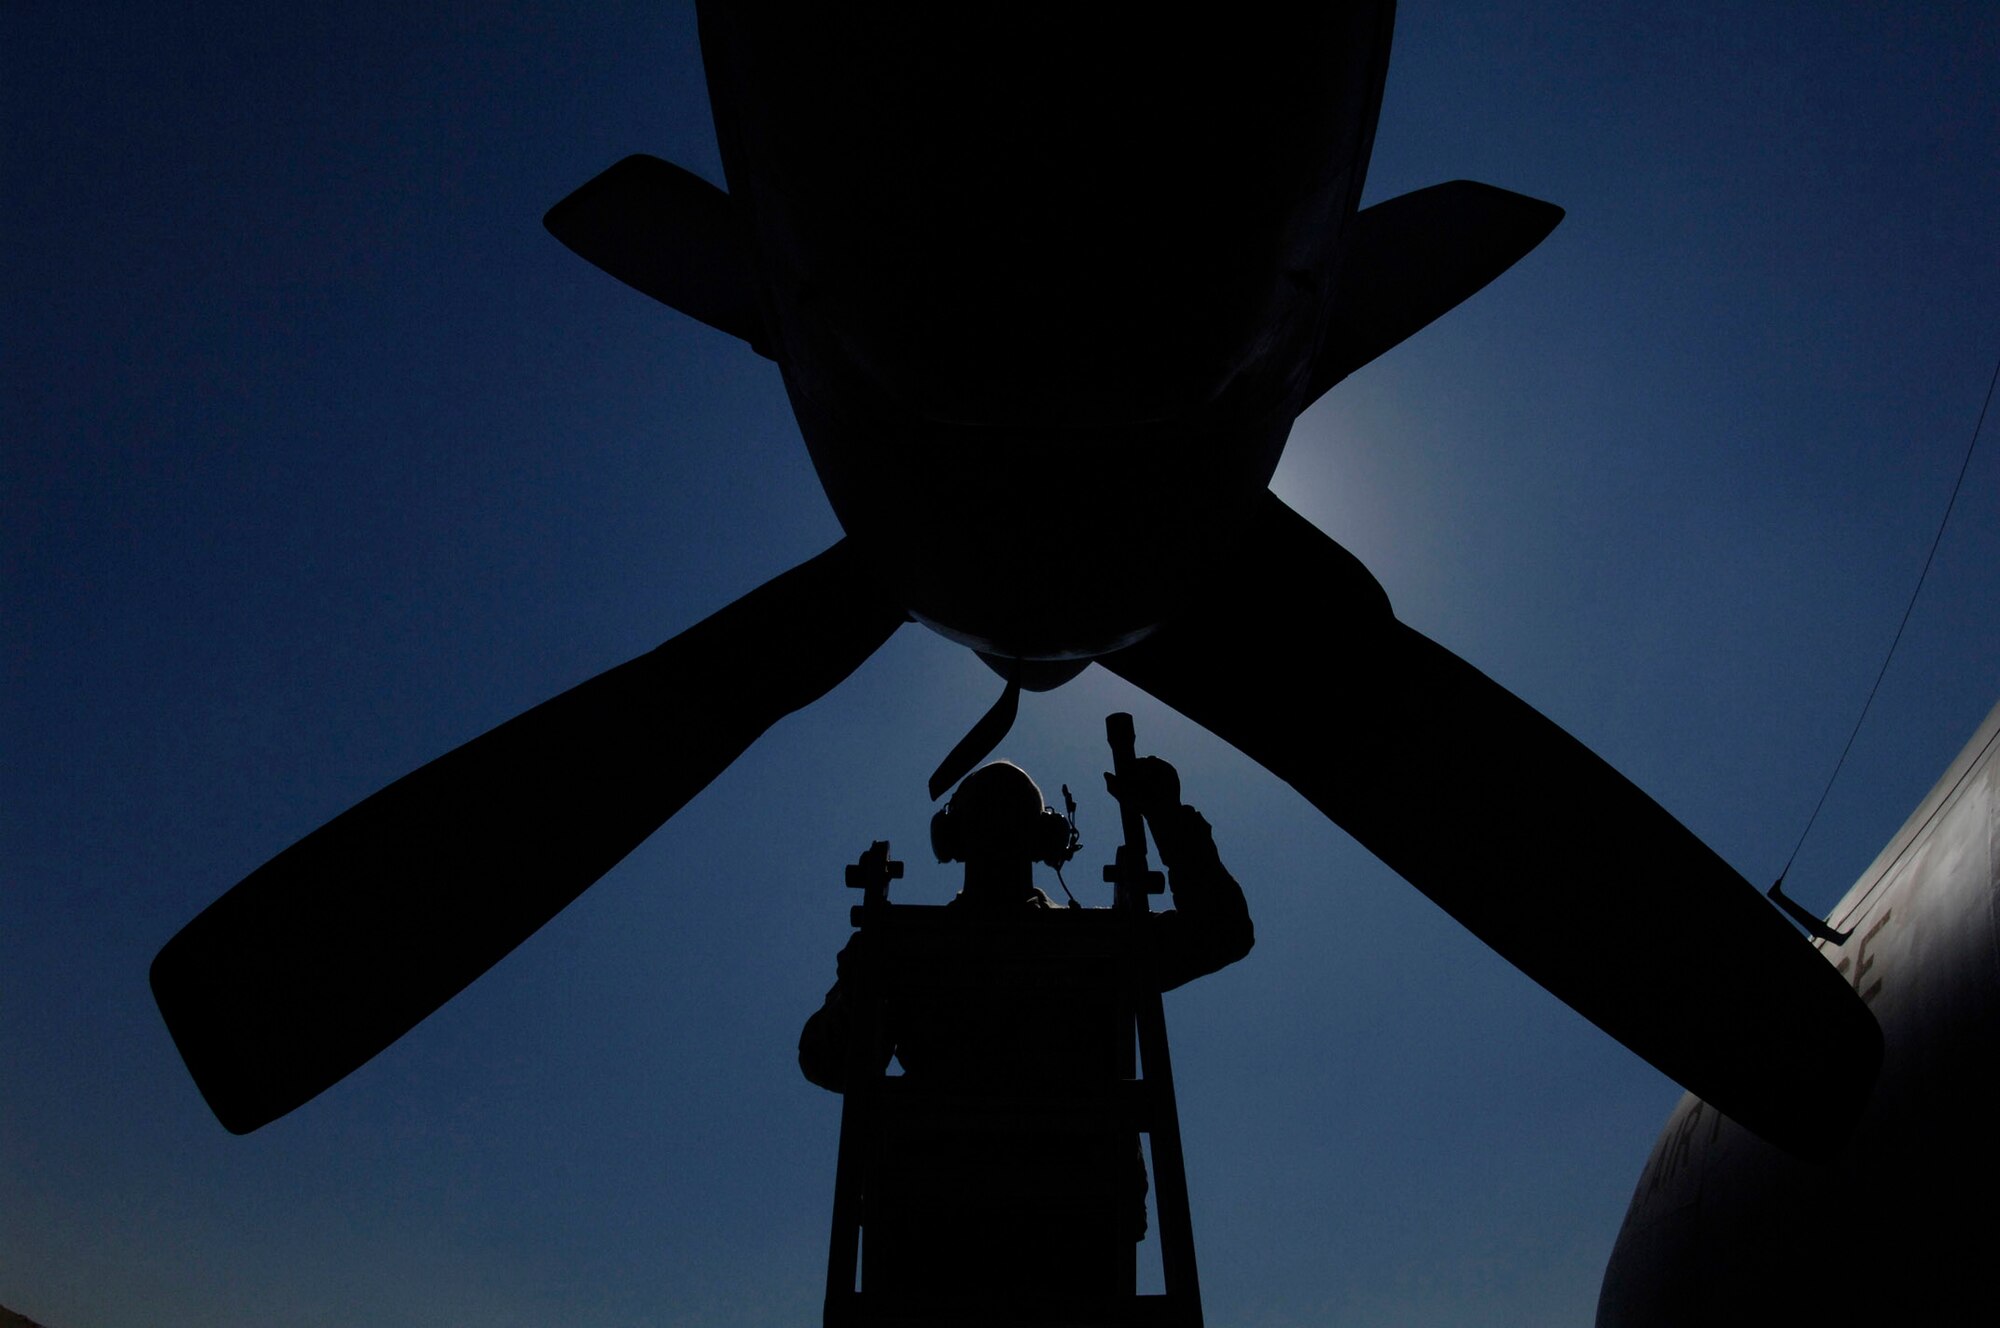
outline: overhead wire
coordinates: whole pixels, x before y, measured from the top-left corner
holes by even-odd
[[[1899,624],[1852,730],[1800,835],[1770,891],[1773,898],[1785,903],[1779,892],[1843,767],[1896,652],[1933,564],[1967,474],[1993,398],[1996,384],[2000,384],[2000,359],[1996,359],[1994,370],[1943,515]]]

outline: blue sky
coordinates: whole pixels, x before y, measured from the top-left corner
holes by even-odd
[[[60,1328],[139,1324],[792,1324],[816,1321],[839,1104],[796,1076],[791,1049],[846,930],[839,867],[879,836],[911,864],[907,898],[943,899],[950,878],[923,862],[924,777],[997,691],[969,653],[910,627],[830,698],[787,721],[569,911],[424,1026],[318,1101],[246,1139],[225,1135],[187,1081],[144,986],[153,951],[207,901],[287,843],[403,771],[688,625],[838,537],[768,363],[593,271],[541,231],[542,210],[614,159],[644,149],[721,181],[690,13],[604,7],[318,14],[132,6],[9,11],[0,23],[5,311],[0,509],[0,1302]],[[1344,384],[1298,423],[1276,489],[1373,568],[1404,617],[1573,730],[1761,884],[1780,868],[1854,719],[1925,554],[2000,347],[2000,15],[1977,8],[1404,4],[1367,199],[1465,176],[1560,202],[1566,223],[1489,291]],[[1475,942],[1259,768],[1097,669],[1050,696],[1029,697],[1003,753],[1081,795],[1085,882],[1116,831],[1099,789],[1104,712],[1133,709],[1142,745],[1174,760],[1251,898],[1261,940],[1250,960],[1168,998],[1209,1318],[1236,1325],[1585,1323],[1633,1179],[1678,1090]],[[1791,880],[1819,910],[1843,893],[2000,693],[2000,451],[1987,440],[1871,721]],[[1441,761],[1440,780],[1485,779],[1482,752]]]

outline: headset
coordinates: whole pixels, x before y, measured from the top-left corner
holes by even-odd
[[[1065,784],[1063,791],[1069,810],[1067,816],[1045,805],[1026,829],[1021,848],[1029,858],[1058,870],[1074,856],[1081,846],[1074,819],[1075,805]],[[951,801],[932,816],[930,828],[932,849],[939,863],[966,861],[965,817],[953,819]]]

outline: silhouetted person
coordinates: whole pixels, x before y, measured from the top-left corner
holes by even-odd
[[[1146,1234],[1145,1173],[1134,1131],[1110,1123],[1080,1131],[1017,1121],[986,1131],[887,1140],[864,1194],[863,1287],[872,1293],[960,1297],[971,1291],[995,1298],[1122,1296],[1133,1290],[1134,1246]],[[892,1052],[911,1081],[973,1097],[1119,1077],[1129,1067],[1133,1033],[1130,1011],[1110,985],[1096,1000],[1080,999],[1074,986],[1042,985],[1024,972],[1017,983],[963,1001],[915,1002],[888,1011],[887,1041],[863,1062],[871,1073],[883,1072]],[[937,859],[965,863],[964,888],[944,909],[968,929],[1021,922],[1050,911],[1046,926],[1063,926],[1062,912],[1031,880],[1035,861],[1061,862],[1069,828],[1019,766],[997,761],[967,776],[931,828]],[[1243,958],[1254,940],[1243,892],[1220,862],[1206,820],[1180,801],[1178,773],[1162,759],[1145,757],[1135,764],[1127,793],[1145,816],[1167,873],[1175,908],[1137,918],[1145,968],[1163,991]],[[840,952],[837,982],[802,1031],[798,1060],[809,1081],[842,1092],[849,1066],[853,965],[867,962],[865,929]]]

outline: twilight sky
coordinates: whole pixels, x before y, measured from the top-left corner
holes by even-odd
[[[11,6],[0,20],[0,308],[0,1302],[58,1328],[162,1325],[817,1323],[839,1102],[798,1078],[792,1049],[847,930],[840,866],[881,836],[911,865],[903,898],[941,901],[952,881],[924,860],[925,776],[998,691],[972,655],[912,626],[825,701],[782,724],[580,902],[413,1034],[314,1103],[240,1140],[213,1122],[181,1067],[144,984],[152,953],[212,897],[297,837],[407,769],[687,626],[838,537],[768,362],[588,268],[540,229],[545,208],[624,153],[648,150],[721,182],[691,11],[640,6],[375,7],[278,18],[265,6]],[[2000,347],[2000,12],[1989,7],[1520,5],[1404,4],[1365,202],[1465,176],[1567,207],[1556,234],[1482,295],[1344,384],[1298,422],[1276,489],[1377,573],[1402,616],[1577,733],[1761,885],[1783,865],[1867,691],[1929,545]],[[1208,1318],[1226,1325],[1585,1324],[1632,1183],[1678,1089],[1499,960],[1257,766],[1099,669],[1028,699],[1002,754],[1079,793],[1086,848],[1071,881],[1089,903],[1117,832],[1101,787],[1103,713],[1134,710],[1142,747],[1173,759],[1250,897],[1261,940],[1248,961],[1168,997]],[[1986,439],[1875,711],[1790,881],[1820,911],[1866,866],[2000,692],[2000,449]],[[1488,778],[1487,754],[1464,749],[1440,765],[1441,781]]]

